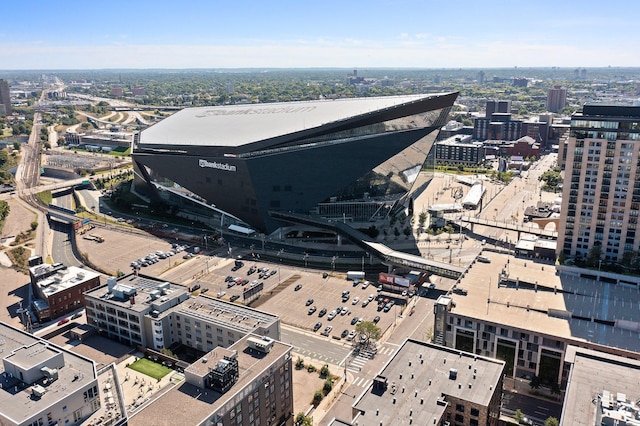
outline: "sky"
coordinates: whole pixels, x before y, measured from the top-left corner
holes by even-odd
[[[18,0],[5,2],[1,8],[0,41],[0,70],[48,69],[190,68],[459,68],[640,66],[640,33],[637,19],[640,14],[640,2],[633,0],[513,1],[351,0],[235,0],[179,0],[75,1]]]

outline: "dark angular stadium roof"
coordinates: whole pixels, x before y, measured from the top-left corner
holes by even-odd
[[[375,112],[440,96],[444,94],[421,94],[396,96],[309,101],[281,103],[249,104],[192,108],[184,109],[143,131],[140,137],[140,147],[151,146],[217,146],[236,147],[320,127],[329,123],[334,123]]]

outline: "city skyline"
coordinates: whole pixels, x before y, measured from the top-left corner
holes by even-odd
[[[412,0],[374,1],[365,4],[331,1],[314,4],[284,1],[277,4],[249,1],[241,3],[212,3],[197,1],[177,10],[175,3],[145,1],[126,3],[117,0],[101,6],[73,1],[62,8],[54,4],[42,4],[31,1],[12,3],[4,8],[6,18],[0,31],[0,69],[193,68],[306,68],[310,67],[363,68],[426,68],[575,67],[640,67],[640,60],[633,20],[640,10],[640,5],[616,0],[604,8],[593,2],[584,2],[578,7],[545,0],[530,4],[487,2],[480,4],[445,4]],[[616,31],[609,31],[613,23]]]

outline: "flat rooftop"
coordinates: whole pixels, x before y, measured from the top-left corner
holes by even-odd
[[[313,128],[407,103],[440,96],[440,94],[411,95],[294,102],[253,104],[190,108],[184,109],[143,131],[140,136],[140,148],[146,145],[189,146],[220,146],[235,147]]]
[[[534,262],[530,259],[517,258],[484,250],[483,255],[490,259],[491,263],[474,263],[457,286],[467,290],[467,295],[453,293],[449,296],[456,302],[451,313],[486,322],[499,324],[526,331],[623,349],[634,352],[640,352],[640,334],[637,327],[640,323],[640,294],[636,286],[607,283],[556,271],[555,265]],[[501,272],[508,273],[508,281],[499,285]]]
[[[63,399],[70,394],[88,385],[97,378],[94,363],[90,360],[75,354],[53,344],[0,322],[0,348],[3,359],[8,359],[11,363],[16,364],[25,369],[35,368],[43,361],[62,354],[64,362],[64,368],[58,368],[58,379],[46,385],[41,379],[33,383],[43,386],[46,391],[40,399],[31,399],[31,393],[32,385],[28,385],[14,377],[5,374],[5,367],[4,362],[0,364],[0,407],[1,415],[20,425],[35,413],[39,412]]]
[[[174,426],[178,418],[180,424],[199,424],[206,421],[214,413],[231,401],[235,407],[236,396],[240,399],[244,397],[239,393],[254,380],[259,380],[263,373],[269,370],[270,366],[287,354],[291,352],[292,346],[275,340],[270,353],[260,353],[256,351],[249,351],[246,340],[251,336],[246,336],[227,349],[237,351],[239,374],[238,380],[226,393],[222,394],[211,389],[201,389],[183,381],[170,390],[151,401],[147,407],[129,418],[129,426],[163,425]],[[215,354],[217,348],[203,357],[208,359],[206,365],[213,367],[216,359],[221,357]],[[199,359],[196,363],[202,363]]]
[[[56,273],[48,277],[37,281],[38,285],[46,296],[50,296],[59,292],[65,291],[72,287],[100,276],[99,273],[89,270],[72,266],[67,266],[66,268],[58,270]],[[53,268],[52,265],[46,264],[42,264],[31,268],[35,273],[36,276],[41,274]]]
[[[439,401],[444,394],[477,404],[488,406],[495,390],[501,381],[505,362],[415,340],[407,339],[378,375],[387,378],[387,388],[383,393],[374,388],[375,381],[366,389],[353,406],[357,410],[361,411],[360,424],[376,424],[391,425],[410,424],[410,411],[416,424],[425,424],[433,418],[441,419],[447,405]],[[451,378],[451,369],[456,370],[455,379]]]
[[[132,274],[117,281],[116,289],[127,291],[127,287],[135,289],[136,294],[132,301],[129,297],[121,297],[119,292],[110,292],[108,285],[105,285],[86,292],[87,295],[107,301],[122,308],[137,312],[145,312],[153,308],[154,304],[162,304],[164,299],[168,300],[181,297],[184,298],[188,292],[188,287],[170,282],[164,294],[160,294],[155,300],[151,293],[159,290],[159,286],[168,282],[148,276]]]
[[[620,357],[580,348],[569,346],[564,361],[573,363],[565,397],[562,418],[562,424],[578,426],[592,426],[596,424],[596,405],[593,401],[607,391],[614,395],[625,394],[627,400],[635,402],[640,400],[640,361]]]
[[[227,328],[235,328],[239,331],[246,333],[253,331],[258,327],[269,326],[279,319],[278,315],[271,314],[248,307],[221,300],[216,298],[199,295],[184,302],[171,310],[175,313],[203,319],[208,322],[216,324],[220,324]]]

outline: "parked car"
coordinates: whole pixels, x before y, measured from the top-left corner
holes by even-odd
[[[318,331],[322,326],[322,323],[320,322],[318,322],[314,325],[313,330],[314,332]]]
[[[237,294],[236,294],[230,297],[230,301],[233,302],[239,298],[241,296]]]
[[[308,315],[312,315],[317,309],[315,306],[311,306],[313,307],[310,307],[308,311]]]
[[[368,281],[364,281],[362,285],[362,289],[366,289],[369,285],[371,283]]]
[[[59,326],[67,323],[71,320],[68,318],[64,318],[60,320],[57,324]]]
[[[491,263],[491,261],[488,257],[484,256],[478,256],[477,259],[478,262],[485,263]]]
[[[303,287],[301,286],[303,285],[299,284],[294,287],[294,291],[298,291]]]
[[[314,303],[314,299],[312,298],[308,299],[306,302],[306,306],[309,306],[313,304]]]
[[[373,320],[373,323],[376,324],[380,321],[380,316],[375,316]]]
[[[353,317],[351,321],[351,325],[355,325],[356,324],[358,319],[357,317]]]
[[[338,311],[334,310],[330,312],[327,317],[328,320],[333,320],[336,316]]]
[[[370,302],[368,299],[364,299],[366,300],[363,300],[362,305],[362,307],[366,307]]]
[[[341,338],[346,338],[348,336],[349,332],[346,328],[341,334]]]
[[[347,340],[352,341],[355,337],[356,333],[355,330],[351,330],[347,336]]]
[[[345,316],[349,311],[347,307],[343,307],[341,313],[340,311],[340,315]]]
[[[322,317],[327,313],[327,309],[326,308],[322,308],[317,316]]]
[[[333,328],[332,326],[328,326],[327,325],[321,334],[325,336],[329,336]]]
[[[360,301],[359,297],[355,297],[352,301],[352,305],[354,305],[358,304],[359,300]]]

